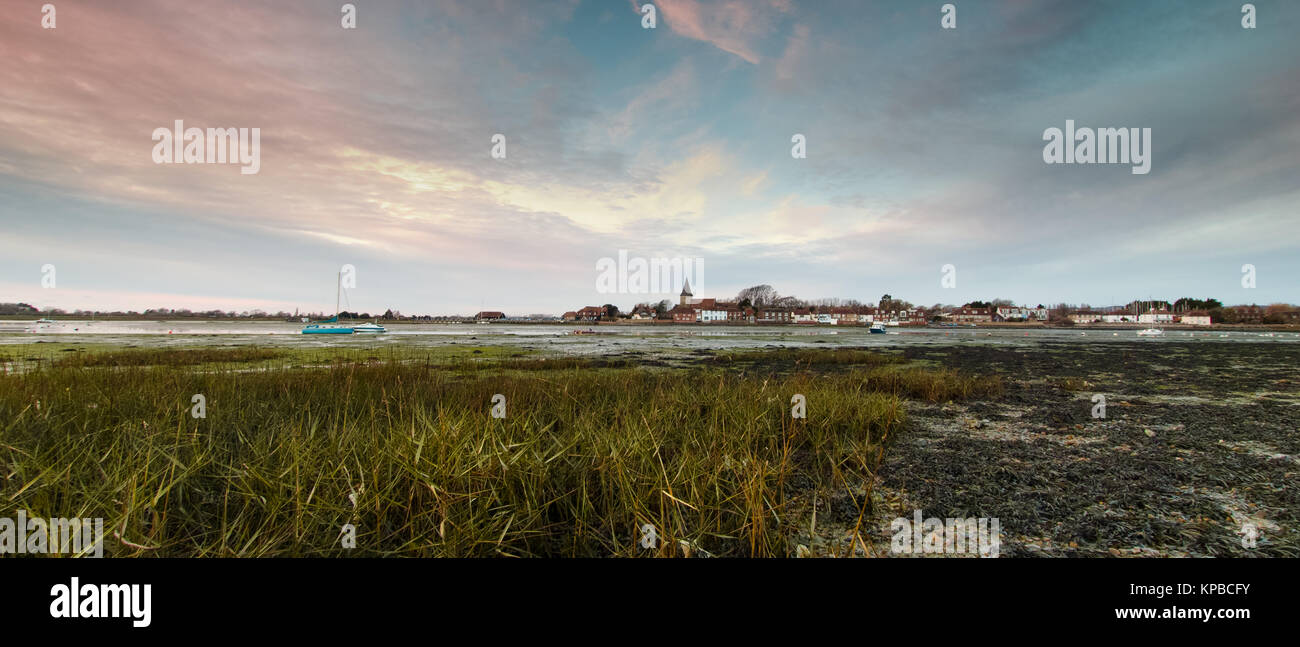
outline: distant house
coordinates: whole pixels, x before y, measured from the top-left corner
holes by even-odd
[[[476,314],[474,318],[480,321],[485,321],[502,320],[506,318],[504,313],[497,311],[481,311]]]
[[[796,323],[816,323],[816,318],[809,308],[798,308],[793,311],[793,321]]]
[[[1138,316],[1139,323],[1174,323],[1176,318],[1175,314],[1167,310],[1152,310]]]
[[[962,306],[951,310],[946,317],[948,321],[966,323],[979,323],[990,322],[994,319],[991,308]]]
[[[727,320],[727,310],[715,305],[711,307],[703,307],[699,308],[699,312],[697,320],[702,323],[722,322]]]
[[[1005,322],[1024,321],[1028,321],[1032,316],[1029,309],[1017,306],[998,306],[995,310],[992,317],[993,321]]]
[[[853,309],[848,307],[832,307],[825,313],[830,315],[831,323],[838,325],[845,325],[853,323],[857,323],[857,316]],[[819,315],[819,320],[822,318]]]
[[[922,324],[926,323],[926,314],[925,310],[918,308],[910,308],[908,309],[884,310],[877,309],[874,315],[874,321],[881,322],[892,322],[902,324]],[[958,320],[955,315],[963,309],[957,309],[947,315],[950,320]],[[986,308],[985,317],[989,317]],[[982,320],[987,321],[991,320],[991,317]]]
[[[1040,304],[1036,307],[1020,306],[999,306],[995,308],[992,314],[992,320],[1008,322],[1015,321],[1046,321],[1048,318],[1048,312],[1046,308]]]
[[[698,321],[698,309],[687,305],[678,305],[668,312],[675,323],[694,323]]]
[[[785,308],[762,308],[757,310],[755,315],[757,323],[793,323],[793,313],[791,309]]]
[[[594,322],[599,320],[605,313],[604,309],[599,306],[587,306],[576,311],[575,316],[576,321],[589,322]]]
[[[636,305],[633,309],[629,317],[634,320],[651,320],[655,318],[656,314],[654,309],[645,305]]]
[[[1266,323],[1300,323],[1300,310],[1289,306],[1281,307],[1269,306],[1267,310],[1263,321]],[[1199,312],[1196,314],[1207,314],[1209,313]]]
[[[576,311],[567,311],[562,316],[562,320],[567,322],[576,321],[578,316]]]
[[[727,321],[735,323],[755,323],[755,310],[751,307],[742,307],[736,306],[727,308]]]

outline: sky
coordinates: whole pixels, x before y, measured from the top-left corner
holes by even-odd
[[[72,309],[332,310],[341,265],[356,268],[344,309],[412,314],[557,313],[585,306],[675,299],[679,287],[660,294],[604,293],[597,288],[601,258],[702,258],[696,297],[730,297],[746,286],[768,283],[782,294],[875,301],[884,293],[923,305],[1004,298],[1020,303],[1124,303],[1141,298],[1215,297],[1226,303],[1300,302],[1300,2],[1257,0],[1255,29],[1243,29],[1240,1],[955,0],[956,29],[942,28],[941,2],[804,0],[657,0],[655,29],[644,29],[640,3],[628,0],[355,2],[355,29],[344,29],[341,1],[57,2],[54,29],[42,28],[44,2],[13,0],[0,12],[0,301]],[[178,121],[191,128],[260,128],[259,172],[243,174],[237,164],[156,163],[154,131]],[[1129,164],[1046,164],[1044,131],[1077,127],[1151,128],[1150,173],[1133,174]],[[795,133],[806,139],[806,158],[791,156]],[[495,134],[505,135],[505,159],[492,156]],[[1242,287],[1246,264],[1255,267],[1255,288]]]

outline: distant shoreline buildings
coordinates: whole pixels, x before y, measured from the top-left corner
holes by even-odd
[[[880,304],[824,305],[751,304],[739,298],[726,301],[715,298],[697,298],[686,281],[676,306],[667,309],[665,300],[656,307],[640,303],[629,313],[621,313],[613,306],[588,306],[564,313],[561,319],[567,322],[616,322],[621,320],[681,324],[765,324],[871,325],[877,323],[901,325],[1007,323],[1021,322],[1060,325],[1123,324],[1208,326],[1217,323],[1273,324],[1300,324],[1300,308],[1288,304],[1225,306],[1216,300],[1181,299],[1173,303],[1158,301],[1133,302],[1127,305],[1098,308],[1061,305],[1050,308],[1042,304],[1026,306],[1002,302],[972,302],[959,306],[918,307],[885,295]]]
[[[884,294],[877,304],[863,304],[852,300],[809,303],[790,297],[777,297],[770,286],[756,286],[731,299],[697,298],[686,281],[675,305],[668,301],[638,304],[626,313],[613,304],[585,306],[559,315],[548,314],[508,315],[505,311],[483,310],[471,315],[405,315],[390,309],[379,315],[363,312],[340,312],[341,319],[404,321],[432,323],[559,323],[629,323],[797,325],[899,325],[1012,323],[1017,322],[1067,326],[1105,324],[1208,326],[1215,324],[1300,325],[1300,307],[1287,304],[1225,306],[1215,299],[1194,299],[1135,301],[1123,306],[1016,305],[1006,301],[972,302],[957,306],[920,307]],[[302,316],[319,317],[319,313],[244,311],[192,311],[185,309],[152,308],[141,311],[109,312],[76,310],[69,312],[55,308],[42,310],[25,303],[0,303],[0,316],[107,317],[129,319],[280,319],[297,322]],[[767,300],[742,297],[756,288],[768,288]]]

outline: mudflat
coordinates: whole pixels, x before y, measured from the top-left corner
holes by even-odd
[[[1103,344],[1048,343],[1013,349],[974,345],[903,348],[905,357],[974,373],[1003,375],[1005,391],[996,399],[932,404],[913,400],[908,406],[911,424],[891,447],[880,470],[879,494],[885,502],[877,517],[910,516],[915,508],[937,517],[993,517],[1001,520],[1003,556],[1300,556],[1300,487],[1300,344],[1169,342],[1157,344],[1118,342]],[[871,531],[885,535],[878,522]]]

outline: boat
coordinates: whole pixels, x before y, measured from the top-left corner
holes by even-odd
[[[375,334],[387,332],[385,327],[376,323],[372,322],[352,327],[355,333],[371,333]]]
[[[874,322],[871,326],[868,333],[875,334],[887,334],[886,325],[884,322]]]
[[[51,324],[55,323],[55,321],[47,318],[43,318],[35,321],[35,323],[40,324]]]
[[[352,334],[355,332],[354,327],[338,325],[329,325],[337,323],[337,316],[333,318],[309,324],[302,329],[302,334]]]
[[[1153,337],[1158,336],[1162,336],[1164,331],[1162,329],[1152,328],[1147,328],[1137,332],[1137,335],[1142,336],[1148,336]]]
[[[301,332],[303,334],[354,334],[354,327],[338,325],[339,299],[339,294],[341,290],[341,278],[342,272],[340,271],[336,288],[336,312],[335,316],[329,319],[311,323],[304,327]]]

